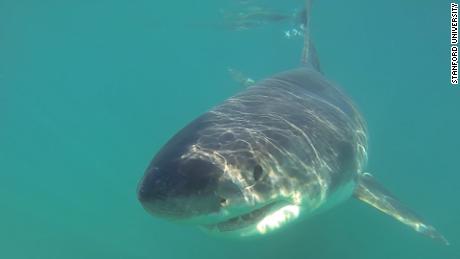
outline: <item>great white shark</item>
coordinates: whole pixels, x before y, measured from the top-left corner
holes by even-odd
[[[309,21],[304,19],[304,46],[301,67],[280,73],[259,82],[243,80],[252,83],[249,87],[198,117],[172,137],[153,158],[138,186],[138,199],[146,210],[154,216],[199,226],[214,233],[239,236],[263,235],[281,227],[297,218],[305,218],[332,207],[352,197],[356,198],[389,215],[420,233],[448,244],[447,240],[432,226],[426,223],[382,186],[366,170],[368,147],[365,121],[351,100],[322,74],[309,33]],[[311,5],[307,2],[307,18]]]

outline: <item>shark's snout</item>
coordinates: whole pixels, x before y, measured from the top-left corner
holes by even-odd
[[[221,170],[210,162],[205,160],[197,159],[191,159],[183,160],[179,159],[175,161],[160,161],[160,163],[153,164],[147,171],[138,188],[138,199],[146,210],[152,214],[158,216],[180,219],[207,214],[219,211],[219,210],[224,199],[216,194],[219,178],[222,174]]]

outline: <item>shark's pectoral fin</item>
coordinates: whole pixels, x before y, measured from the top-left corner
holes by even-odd
[[[449,243],[434,227],[423,222],[421,218],[404,205],[382,186],[375,179],[370,173],[363,173],[359,175],[356,189],[354,193],[354,197],[393,217],[399,221],[407,225],[416,231],[431,238],[438,240],[449,246]]]
[[[255,84],[255,80],[252,80],[254,79],[248,77],[240,71],[236,69],[232,68],[228,68],[228,72],[234,81],[245,87],[248,87]]]

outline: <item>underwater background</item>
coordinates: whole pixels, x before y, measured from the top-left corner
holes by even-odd
[[[144,211],[136,197],[137,184],[152,157],[172,135],[204,111],[243,89],[226,71],[231,66],[256,79],[261,79],[279,71],[299,66],[302,41],[300,37],[286,38],[282,32],[294,28],[292,22],[271,23],[241,31],[221,22],[225,10],[248,4],[267,4],[276,10],[294,12],[302,6],[303,1],[193,1],[116,1],[96,0],[62,1],[0,0],[0,258],[201,258],[284,258],[341,259],[382,258],[460,259],[460,86],[450,86],[450,2],[442,0],[374,1],[316,0],[313,5],[311,30],[325,75],[344,89],[353,99],[367,120],[370,138],[369,170],[391,191],[446,236],[452,245],[446,246],[422,236],[391,218],[353,199],[316,217],[287,226],[284,230],[268,236],[249,240],[228,239],[211,236],[195,228],[178,225],[152,217]]]

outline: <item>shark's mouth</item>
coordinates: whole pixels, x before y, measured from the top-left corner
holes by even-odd
[[[273,202],[247,213],[237,216],[215,224],[205,225],[205,229],[220,233],[232,233],[239,232],[240,235],[245,236],[257,234],[264,234],[270,230],[276,229],[289,220],[298,216],[299,212],[299,207],[294,205],[288,205],[277,202]]]
[[[273,202],[262,207],[245,214],[240,215],[229,219],[211,226],[214,229],[220,232],[225,232],[234,231],[245,228],[254,224],[264,218],[264,216],[268,214],[275,205],[277,203]]]

